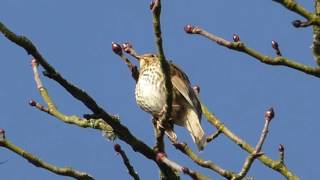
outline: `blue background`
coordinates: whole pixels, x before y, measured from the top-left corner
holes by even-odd
[[[263,64],[246,55],[219,46],[200,36],[186,34],[183,30],[184,25],[190,23],[203,27],[208,31],[230,40],[236,32],[247,45],[267,55],[274,56],[274,51],[271,47],[271,40],[278,41],[283,55],[305,64],[315,66],[310,47],[312,40],[311,28],[294,29],[290,22],[301,18],[273,1],[257,1],[253,0],[239,1],[210,0],[196,1],[187,0],[179,1],[163,1],[162,20],[162,27],[166,56],[180,66],[186,72],[193,83],[201,86],[201,99],[232,131],[253,145],[257,142],[264,122],[263,118],[265,110],[272,105],[277,114],[271,126],[269,135],[262,151],[274,159],[278,159],[278,144],[285,144],[285,160],[288,167],[302,179],[316,179],[319,174],[319,134],[319,79],[285,67],[275,67]],[[85,90],[95,98],[97,102],[109,112],[120,116],[122,123],[129,127],[133,134],[151,146],[154,142],[151,117],[137,107],[134,97],[134,83],[126,66],[111,50],[111,42],[131,42],[139,53],[156,52],[152,24],[152,15],[149,9],[149,1],[134,1],[130,0],[114,1],[81,1],[1,0],[0,11],[0,20],[17,33],[29,37],[48,60],[64,77]],[[65,124],[58,120],[29,106],[27,102],[31,99],[43,102],[36,89],[29,63],[30,58],[24,50],[0,36],[0,99],[0,127],[5,129],[7,137],[14,143],[46,161],[59,166],[71,166],[79,170],[88,172],[97,179],[131,179],[120,158],[113,150],[113,143],[105,140],[98,131]],[[35,167],[19,156],[0,147],[0,161],[9,160],[0,166],[1,179],[9,180],[28,179],[70,179]],[[208,145],[204,152],[200,153],[201,157],[212,160],[228,170],[239,171],[247,154],[223,135]],[[70,115],[74,114],[79,116],[90,112],[56,83],[43,77],[43,82],[60,111]],[[142,179],[158,179],[158,170],[155,164],[132,150],[129,146],[120,141],[116,140],[126,152]],[[200,171],[214,179],[223,179],[212,171],[199,167],[171,146],[166,139],[169,158],[198,171]],[[258,179],[284,179],[281,175],[256,161],[248,174]],[[178,137],[195,149],[186,130],[177,127]],[[208,135],[216,130],[204,120],[203,125]],[[313,3],[300,2],[309,10],[313,12]],[[182,179],[190,179],[183,174]]]

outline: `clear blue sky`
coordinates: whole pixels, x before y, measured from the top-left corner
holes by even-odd
[[[320,123],[319,118],[319,79],[284,67],[274,67],[262,64],[246,55],[223,48],[202,37],[184,34],[183,27],[188,23],[198,25],[231,41],[233,32],[239,34],[243,42],[267,55],[275,55],[270,44],[271,40],[277,40],[284,55],[305,64],[315,65],[310,49],[312,33],[311,28],[296,29],[291,26],[291,21],[302,18],[271,1],[227,1],[219,0],[191,1],[163,0],[162,23],[165,53],[167,57],[184,69],[193,83],[201,86],[201,99],[230,129],[253,145],[257,143],[263,123],[264,112],[270,105],[275,108],[276,116],[271,125],[270,132],[262,151],[274,159],[278,158],[277,148],[280,143],[286,145],[286,165],[302,179],[316,179],[318,170],[320,145],[318,140]],[[136,136],[152,146],[154,141],[151,117],[137,107],[134,97],[134,83],[126,66],[111,50],[111,42],[132,42],[139,53],[155,52],[154,36],[152,29],[152,18],[149,8],[149,1],[134,1],[130,0],[116,1],[78,1],[2,0],[0,8],[0,20],[17,33],[28,36],[52,65],[68,79],[88,92],[102,106],[110,113],[119,115],[123,124],[129,127]],[[31,99],[42,102],[34,83],[29,63],[30,58],[24,50],[0,36],[0,57],[1,61],[0,74],[0,99],[0,127],[6,130],[7,136],[12,142],[45,160],[59,166],[69,166],[90,173],[97,179],[131,179],[120,158],[113,152],[113,143],[106,141],[98,131],[65,124],[50,116],[30,107],[27,103]],[[26,179],[45,179],[50,180],[69,179],[35,167],[22,158],[7,150],[0,148],[0,161],[9,160],[0,166],[1,179],[9,180]],[[239,171],[247,154],[223,135],[209,145],[200,155],[205,159],[210,159],[229,170]],[[62,88],[53,81],[43,78],[44,83],[59,109],[66,114],[80,115],[90,112],[82,104],[75,100]],[[142,179],[156,179],[158,172],[154,163],[146,159],[121,141],[117,140],[130,157],[132,163],[140,175]],[[223,179],[215,173],[197,166],[175,149],[167,142],[168,156],[181,164],[200,171],[214,179]],[[283,177],[256,161],[248,174],[258,179],[283,179]],[[186,130],[177,128],[179,138],[187,142],[195,149]],[[203,125],[207,134],[212,133],[215,129],[203,119]],[[307,9],[312,10],[312,2],[305,4]],[[183,175],[183,179],[190,179]]]

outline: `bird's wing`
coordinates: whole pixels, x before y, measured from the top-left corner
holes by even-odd
[[[199,117],[199,119],[201,119],[202,109],[201,111],[201,106],[198,95],[197,95],[191,87],[190,84],[190,82],[186,74],[179,68],[175,65],[174,64],[170,64],[171,70],[171,79],[173,87],[177,89],[183,96],[187,101],[194,109],[197,113]]]

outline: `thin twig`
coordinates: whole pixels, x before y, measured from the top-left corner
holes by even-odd
[[[320,18],[315,15],[315,14],[308,11],[301,5],[299,4],[294,0],[272,0],[275,2],[279,3],[291,11],[296,13],[302,16],[308,20],[311,21],[311,24],[316,25],[320,25]]]
[[[94,178],[90,175],[84,172],[81,172],[74,169],[70,167],[63,167],[63,168],[55,166],[44,161],[28,152],[10,142],[10,141],[5,139],[0,141],[0,146],[1,146],[19,155],[29,161],[29,162],[37,167],[38,167],[42,168],[59,175],[72,177],[79,180],[94,180]]]
[[[193,152],[191,148],[185,143],[177,143],[173,145],[179,150],[186,155],[197,164],[205,168],[206,168],[210,169],[224,177],[228,179],[230,179],[236,177],[237,175],[236,173],[229,171],[226,170],[222,168],[216,164],[211,161],[207,161],[198,156],[197,154]]]
[[[164,75],[166,91],[166,105],[164,111],[165,112],[163,116],[159,118],[160,124],[165,128],[167,123],[168,124],[172,109],[172,85],[170,75],[170,66],[166,59],[162,43],[163,41],[161,33],[161,25],[160,21],[161,7],[161,0],[155,0],[153,4],[151,9],[153,13],[153,26],[155,37],[155,39],[157,47],[162,71]]]
[[[120,56],[125,62],[130,70],[131,72],[132,77],[134,78],[137,83],[139,76],[139,72],[137,68],[138,67],[134,65],[128,58],[123,55],[121,56]]]
[[[210,123],[218,129],[220,129],[223,133],[225,135],[234,142],[241,148],[251,154],[252,153],[254,152],[254,148],[249,144],[245,141],[236,135],[223,124],[214,114],[209,111],[207,107],[203,104],[201,104],[202,106],[202,111],[204,115],[208,121]],[[265,155],[261,155],[258,159],[264,164],[268,167],[272,168],[280,173],[289,180],[299,180],[299,177],[295,176],[291,170],[286,166],[282,164],[280,164],[276,161]]]
[[[115,133],[116,133],[117,137],[131,146],[135,151],[140,153],[147,158],[152,160],[156,163],[156,153],[147,145],[145,143],[134,136],[127,127],[121,124],[117,116],[113,116],[107,113],[103,108],[99,106],[91,96],[83,90],[69,82],[56,71],[38,51],[34,44],[25,36],[19,36],[14,33],[9,29],[0,21],[0,32],[5,35],[5,37],[14,43],[20,46],[27,51],[27,53],[32,55],[37,61],[45,70],[47,77],[51,78],[57,82],[63,87],[75,98],[80,101],[95,114],[99,115],[101,119],[111,126]],[[176,177],[172,169],[166,166],[160,165],[157,163],[160,169],[169,177]],[[47,93],[45,88],[38,89],[43,93]]]
[[[182,166],[166,157],[165,153],[163,153],[159,152],[157,155],[157,161],[161,163],[163,163],[167,165],[173,169],[177,172],[182,173],[189,175],[192,179],[197,180],[207,180],[211,179],[209,178],[202,174],[202,173],[191,170],[189,168]]]
[[[218,129],[215,133],[212,134],[207,137],[207,143],[208,143],[217,138],[222,132],[222,131]]]
[[[50,115],[54,115],[52,114],[51,114],[50,110],[41,104],[37,102],[34,100],[30,100],[29,103],[29,105],[38,109],[41,111],[42,111],[49,114]]]
[[[122,48],[125,52],[129,54],[135,58],[136,58],[137,60],[139,55],[137,53],[133,48],[132,44],[128,42],[122,44]]]
[[[133,178],[135,180],[139,180],[140,178],[136,171],[135,171],[128,158],[125,152],[124,152],[119,144],[115,144],[114,146],[114,150],[119,154],[121,155],[123,162],[125,165],[129,173]]]
[[[48,108],[47,108],[33,100],[32,99],[29,103],[30,105],[59,119],[66,123],[70,124],[74,124],[84,128],[88,128],[88,127],[102,130],[106,132],[112,133],[113,131],[112,127],[109,126],[106,122],[101,119],[89,119],[89,120],[75,116],[68,116],[60,112],[51,98],[48,92],[45,87],[44,87],[39,74],[38,71],[38,65],[35,59],[31,60],[32,69],[34,76],[35,82],[41,96],[48,106]]]
[[[266,112],[265,117],[265,123],[259,140],[254,150],[246,159],[241,170],[238,175],[240,175],[235,179],[239,180],[246,176],[249,170],[255,159],[263,155],[263,154],[261,151],[263,144],[267,136],[269,129],[269,125],[274,116],[274,113],[272,108],[271,108]]]
[[[112,49],[116,54],[120,56],[120,57],[126,64],[129,69],[130,69],[132,76],[137,83],[139,76],[139,72],[136,66],[123,54],[122,49],[123,48],[125,52],[129,52],[132,53],[133,56],[137,58],[137,57],[136,53],[132,50],[130,48],[131,45],[127,43],[123,44],[123,46],[122,48],[119,44],[112,42]]]
[[[277,65],[284,66],[295,69],[301,72],[320,78],[320,68],[316,67],[316,68],[305,65],[281,56],[272,57],[264,55],[257,51],[248,47],[242,42],[231,42],[224,39],[208,32],[201,28],[197,27],[193,27],[192,31],[188,32],[190,34],[198,34],[203,36],[215,42],[220,45],[236,51],[242,52],[258,60],[263,63],[270,65]]]
[[[303,6],[299,4],[294,0],[273,0],[278,3],[279,3],[291,11],[296,13],[302,16],[308,20],[304,21],[296,20],[292,22],[293,26],[297,28],[312,26],[313,26],[313,38],[312,49],[314,57],[319,67],[320,65],[320,4],[318,0],[314,0],[315,6],[315,13],[310,12],[306,10]]]

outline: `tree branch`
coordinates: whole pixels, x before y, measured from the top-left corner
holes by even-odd
[[[272,0],[275,2],[279,3],[289,10],[298,14],[302,16],[308,20],[309,22],[310,20],[310,25],[320,25],[320,18],[315,15],[315,14],[308,11],[302,6],[299,4],[294,0]]]
[[[305,65],[281,56],[272,57],[264,55],[257,51],[248,47],[242,42],[238,41],[239,42],[231,42],[224,39],[208,32],[198,27],[194,27],[190,25],[185,26],[190,28],[185,28],[186,32],[190,34],[198,34],[211,40],[215,42],[219,45],[226,47],[230,49],[244,53],[258,60],[263,63],[270,65],[274,65],[285,66],[305,73],[320,78],[320,68],[316,67],[316,68]]]
[[[307,66],[288,59],[281,56],[278,56],[273,58],[264,55],[252,49],[247,47],[241,42],[239,37],[234,37],[235,42],[231,42],[224,39],[208,32],[198,27],[194,27],[190,25],[186,25],[184,29],[185,29],[186,33],[193,34],[199,34],[215,42],[220,45],[228,48],[234,50],[242,52],[251,56],[265,64],[274,65],[280,65],[289,67],[311,75],[318,77],[320,77],[320,69]],[[237,144],[243,149],[251,154],[254,152],[254,148],[234,134],[216,117],[212,114],[204,104],[202,104],[202,111],[209,122],[217,128],[221,130],[225,135]],[[279,172],[288,179],[295,180],[300,179],[292,173],[287,167],[280,163],[279,163],[264,155],[263,155],[258,158],[262,162],[267,166]]]
[[[5,35],[5,37],[23,48],[36,59],[39,64],[44,68],[46,72],[45,75],[59,83],[63,87],[69,92],[72,96],[80,101],[95,114],[97,115],[113,128],[114,131],[119,138],[120,139],[128,144],[132,147],[134,151],[139,152],[147,158],[152,160],[157,163],[160,169],[169,177],[176,179],[176,176],[172,170],[172,169],[164,165],[161,165],[156,162],[156,153],[147,145],[142,141],[136,138],[130,131],[127,127],[121,124],[116,116],[109,115],[104,109],[97,105],[95,101],[91,96],[81,89],[72,84],[62,77],[46,60],[38,51],[29,39],[24,36],[19,36],[14,33],[9,29],[2,23],[0,21],[0,32]]]
[[[101,119],[88,119],[80,118],[74,115],[72,116],[68,116],[60,112],[51,98],[48,92],[45,87],[44,87],[39,74],[38,71],[38,66],[37,62],[34,58],[31,62],[32,69],[36,85],[39,92],[45,102],[48,106],[48,108],[46,108],[42,105],[33,100],[30,101],[29,104],[30,105],[57,118],[64,122],[68,124],[72,124],[85,128],[92,128],[101,130],[106,134],[108,138],[113,139],[116,137],[113,130],[111,126],[109,126],[106,122]]]
[[[202,110],[205,116],[209,122],[210,123],[218,129],[219,129],[230,139],[237,144],[241,148],[251,154],[254,152],[254,148],[245,141],[239,137],[237,136],[224,125],[214,114],[209,111],[207,107],[203,104],[202,105]],[[273,169],[279,172],[280,173],[289,180],[299,180],[299,178],[293,174],[293,172],[288,169],[285,165],[280,163],[277,161],[273,160],[269,157],[265,155],[261,155],[258,159],[264,164],[268,167]]]
[[[288,9],[302,16],[308,20],[305,22],[299,21],[301,20],[296,20],[292,22],[293,26],[297,28],[302,27],[307,27],[312,25],[313,27],[313,38],[312,49],[314,57],[319,67],[320,65],[320,15],[320,2],[319,0],[315,0],[315,13],[312,13],[308,11],[302,6],[298,4],[295,0],[273,0],[278,3],[279,3]]]
[[[274,116],[274,113],[273,108],[270,108],[265,114],[265,123],[259,140],[254,150],[246,159],[241,170],[238,175],[240,176],[235,179],[240,180],[244,177],[245,177],[249,170],[255,159],[263,155],[262,151],[261,153],[262,146],[267,136],[269,129],[269,125]]]
[[[207,137],[207,143],[211,142],[212,141],[219,136],[222,132],[222,131],[218,129],[215,133],[212,134]]]
[[[88,174],[84,172],[77,171],[70,167],[63,167],[63,168],[55,166],[44,161],[28,152],[10,142],[10,141],[3,138],[4,139],[0,139],[0,146],[5,148],[19,155],[27,160],[32,164],[37,167],[39,167],[47,170],[59,175],[72,177],[79,180],[93,180],[95,179]]]
[[[204,175],[200,173],[189,169],[190,168],[184,167],[173,161],[167,158],[165,154],[160,152],[160,153],[157,154],[157,161],[163,163],[167,165],[173,169],[177,172],[182,173],[189,175],[192,179],[197,180],[208,180],[211,178],[209,178]]]
[[[133,178],[135,180],[139,180],[140,178],[136,171],[135,171],[128,158],[125,152],[124,152],[119,144],[115,144],[114,146],[114,150],[119,154],[121,155],[123,162],[125,165],[129,173]]]
[[[132,76],[136,83],[138,80],[139,76],[139,72],[136,66],[125,56],[124,55],[122,51],[122,47],[119,44],[112,42],[112,49],[116,54],[120,56],[120,57],[126,64],[129,69],[130,69],[131,73]],[[124,43],[123,46],[124,51],[134,53],[132,54],[136,56],[134,57],[137,57],[137,54],[131,50],[131,44],[128,43]]]
[[[197,154],[193,152],[191,148],[185,143],[177,143],[173,145],[179,150],[186,155],[197,164],[205,168],[211,169],[212,170],[222,176],[228,179],[230,179],[236,177],[237,175],[236,173],[229,171],[226,170],[222,168],[216,164],[211,161],[207,161],[198,156]]]
[[[163,48],[162,41],[163,43],[161,32],[160,13],[161,15],[161,0],[154,0],[151,6],[151,9],[153,13],[153,26],[155,37],[155,39],[157,47],[162,71],[164,75],[166,91],[166,104],[164,116],[163,116],[159,119],[160,123],[164,127],[165,127],[169,120],[171,114],[172,108],[172,85],[170,75],[170,66],[166,59]]]

